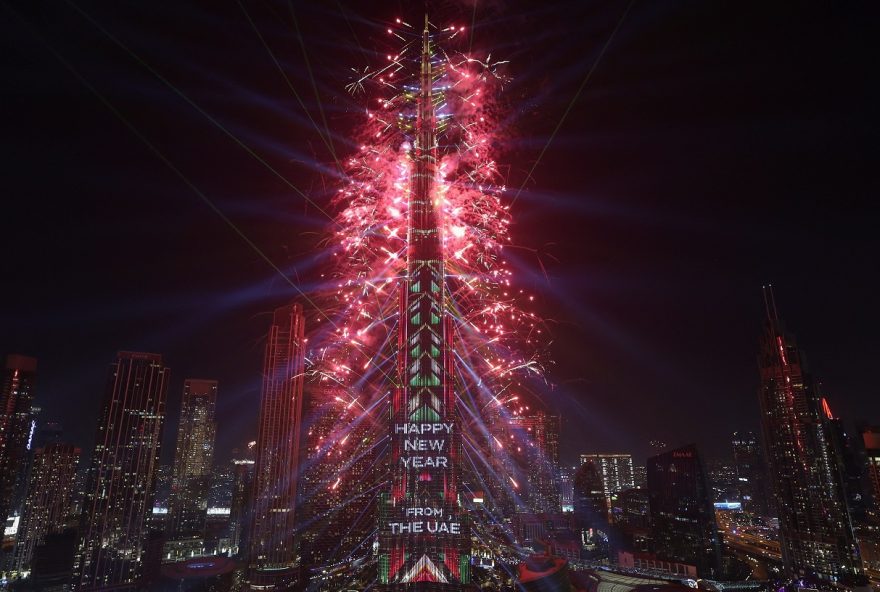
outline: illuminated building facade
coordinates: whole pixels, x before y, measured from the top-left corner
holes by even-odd
[[[504,432],[511,443],[507,449],[507,454],[518,466],[519,480],[525,483],[524,499],[526,506],[517,509],[540,513],[558,512],[559,486],[558,472],[559,462],[559,440],[560,416],[541,410],[532,410],[527,407],[521,407],[514,411],[508,419]]]
[[[67,523],[71,509],[71,499],[81,450],[69,444],[51,443],[35,451],[16,544],[16,560],[19,571],[29,571],[35,547],[43,543],[47,535],[63,531]]]
[[[300,504],[304,511],[302,539],[303,562],[319,571],[324,565],[353,560],[371,552],[370,545],[360,545],[376,527],[374,482],[376,455],[374,450],[375,432],[369,414],[363,414],[359,402],[340,386],[327,386],[315,381],[304,385],[304,410],[303,424],[304,440],[300,489]],[[355,558],[348,555],[355,549],[360,550]]]
[[[817,384],[806,368],[803,356],[793,336],[786,332],[777,314],[773,294],[765,293],[767,317],[758,360],[761,384],[759,391],[763,436],[776,509],[779,519],[781,549],[786,571],[794,577],[815,577],[822,580],[839,581],[862,575],[862,567],[846,506],[841,473],[830,427],[831,414],[817,391]]]
[[[566,512],[570,512],[574,511],[574,478],[577,471],[577,467],[565,466],[559,468],[559,496],[561,511]]]
[[[861,429],[861,435],[865,452],[865,456],[867,475],[875,512],[880,512],[880,427],[865,427]]]
[[[0,523],[5,524],[7,518],[15,510],[18,500],[16,494],[22,487],[26,474],[27,458],[32,427],[32,405],[37,362],[35,358],[10,353],[6,358],[0,390]]]
[[[736,474],[736,484],[743,511],[759,515],[769,515],[767,483],[767,474],[760,443],[757,436],[754,432],[734,432],[732,441],[734,462]]]
[[[579,468],[574,479],[574,514],[578,522],[579,540],[580,545],[591,553],[591,558],[597,559],[602,556],[607,556],[607,544],[609,529],[609,511],[608,500],[605,494],[603,480],[597,464],[593,461],[588,461]]]
[[[606,498],[610,500],[613,494],[623,490],[635,487],[632,456],[630,454],[598,453],[596,454],[580,454],[580,461],[582,465],[588,462],[594,462],[598,468],[604,484]]]
[[[217,380],[186,379],[184,383],[173,471],[172,485],[169,502],[170,530],[173,538],[204,534],[208,498],[213,474],[212,469],[216,429],[215,414],[217,390]]]
[[[256,453],[249,553],[247,559],[249,564],[248,581],[252,590],[288,590],[297,583],[296,510],[299,462],[300,425],[302,408],[304,349],[304,318],[301,305],[294,303],[275,310],[266,341]]]
[[[230,548],[234,554],[241,555],[248,548],[249,518],[252,504],[256,441],[252,441],[242,450],[237,449],[233,450],[233,477],[230,506],[229,529],[228,534]]]
[[[461,437],[456,411],[456,395],[454,381],[451,319],[446,310],[447,302],[444,254],[434,193],[437,157],[434,77],[427,16],[423,35],[415,128],[410,177],[406,279],[401,286],[398,385],[392,392],[390,442],[391,492],[383,496],[379,513],[379,585],[386,590],[461,590],[470,580],[470,536],[467,522],[459,506],[460,458]]]
[[[690,445],[648,458],[648,494],[654,551],[661,560],[693,565],[700,577],[718,577],[720,573],[721,556],[720,543],[711,494],[706,473],[695,446]]]
[[[168,383],[170,372],[159,354],[122,351],[111,366],[104,397],[101,407],[81,519],[80,542],[73,583],[75,590],[95,590],[115,587],[119,589],[136,589],[141,583],[148,543],[148,519],[152,512]]]
[[[604,483],[598,467],[594,461],[586,461],[578,470],[574,478],[574,507],[575,515],[586,525],[593,528],[601,528],[607,525],[608,519],[608,504],[604,489]]]

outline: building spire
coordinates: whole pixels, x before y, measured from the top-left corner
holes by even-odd
[[[772,284],[767,284],[762,286],[763,295],[764,297],[765,309],[768,321],[778,321],[778,316]]]

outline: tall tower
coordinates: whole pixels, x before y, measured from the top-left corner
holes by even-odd
[[[83,590],[135,587],[141,583],[147,551],[148,518],[152,510],[170,370],[165,367],[160,354],[121,351],[111,366],[100,414],[81,519],[80,544],[75,570],[74,589]]]
[[[78,462],[81,450],[69,444],[51,443],[36,450],[29,480],[16,547],[16,557],[19,570],[29,570],[36,546],[42,543],[48,534],[64,531],[71,508],[71,501]]]
[[[174,537],[200,535],[204,530],[208,497],[211,481],[216,428],[215,415],[217,388],[217,380],[186,379],[184,383],[170,502],[171,531]]]
[[[451,319],[447,313],[444,257],[438,209],[435,204],[434,188],[437,162],[436,128],[430,34],[426,15],[422,41],[421,62],[409,192],[407,269],[401,289],[398,367],[398,383],[392,394],[390,435],[391,491],[383,500],[379,518],[379,583],[385,590],[461,590],[469,581],[469,558],[470,540],[467,523],[458,504],[458,491],[461,438],[457,416],[454,384]]]
[[[16,493],[21,489],[26,472],[26,461],[28,444],[31,432],[32,403],[37,360],[27,356],[11,354],[6,357],[6,362],[0,386],[0,523],[5,524],[7,516],[11,514],[18,502]]]
[[[765,293],[767,317],[758,360],[761,383],[759,394],[765,448],[780,527],[780,542],[785,567],[791,576],[806,576],[835,582],[862,575],[862,567],[845,502],[843,485],[829,423],[830,415],[824,412],[816,383],[809,373],[793,335],[786,333],[777,313],[772,291]]]
[[[297,583],[297,554],[295,546],[295,515],[299,469],[299,450],[303,387],[304,339],[304,316],[300,304],[290,304],[275,310],[267,338],[264,361],[254,480],[252,521],[248,557],[249,568],[248,579],[252,590],[288,590]]]

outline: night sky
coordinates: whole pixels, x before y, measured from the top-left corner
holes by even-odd
[[[551,3],[471,0],[428,4],[434,21],[465,24],[476,53],[509,60],[512,80],[504,97],[514,132],[498,153],[512,188],[519,187],[566,110],[572,108],[513,208],[515,248],[509,250],[521,287],[534,292],[554,332],[546,403],[563,414],[563,461],[581,452],[630,452],[643,460],[653,438],[676,444],[695,442],[712,459],[728,455],[731,431],[758,428],[756,355],[763,314],[762,284],[773,282],[781,314],[799,338],[836,414],[880,424],[877,280],[878,104],[876,3],[655,2],[629,1]],[[285,280],[87,88],[86,82],[277,266],[305,291],[315,290],[323,260],[316,247],[328,230],[327,219],[219,127],[226,129],[292,184],[323,205],[335,186],[330,157],[281,73],[279,65],[315,120],[321,122],[303,47],[337,148],[344,154],[355,149],[345,135],[363,114],[364,100],[344,92],[353,68],[381,62],[388,40],[384,27],[397,16],[418,23],[424,3],[235,1],[223,2],[0,2],[2,166],[0,351],[39,357],[38,401],[44,419],[61,421],[70,440],[90,446],[109,364],[119,349],[161,352],[172,370],[166,442],[173,440],[183,378],[219,379],[219,459],[256,434],[262,343],[271,310],[297,296]],[[578,98],[571,102],[618,23],[620,27]]]

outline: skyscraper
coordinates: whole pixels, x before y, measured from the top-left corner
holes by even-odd
[[[165,366],[160,354],[121,351],[111,366],[100,412],[81,520],[80,542],[73,584],[77,590],[118,589],[136,589],[141,583],[148,540],[148,518],[152,510],[170,370]]]
[[[588,551],[592,559],[597,559],[608,556],[609,514],[608,500],[604,491],[604,484],[598,467],[594,461],[588,461],[579,468],[574,479],[574,513],[579,534],[579,542],[582,548]]]
[[[460,590],[470,579],[470,537],[458,503],[461,455],[461,436],[456,411],[456,398],[451,341],[453,334],[451,318],[447,312],[445,262],[434,192],[437,158],[434,76],[427,16],[422,41],[420,76],[417,92],[417,108],[410,180],[406,277],[401,292],[398,379],[392,394],[390,437],[391,490],[382,500],[379,515],[379,584],[386,590]]]
[[[65,529],[71,508],[71,501],[78,462],[81,450],[69,444],[50,443],[35,452],[20,524],[16,547],[16,560],[19,571],[29,571],[35,547],[43,542],[47,535],[61,532]]]
[[[880,512],[880,427],[864,427],[861,431],[861,436],[863,440],[868,481],[870,485],[870,490],[875,512]]]
[[[26,475],[26,458],[32,426],[32,404],[37,362],[35,358],[11,353],[6,358],[0,390],[0,523],[5,524],[7,516],[11,514],[17,502],[16,493],[21,488]]]
[[[602,528],[607,526],[609,514],[608,502],[605,493],[604,484],[600,470],[596,463],[591,460],[581,465],[574,476],[574,509],[576,515],[582,523],[594,528]]]
[[[250,519],[250,513],[252,509],[253,487],[256,441],[252,441],[242,450],[237,449],[233,450],[233,483],[230,507],[229,533],[230,547],[236,555],[245,555],[249,547],[248,542]]]
[[[837,581],[861,575],[862,567],[845,502],[842,479],[828,423],[830,414],[824,413],[816,382],[809,373],[793,335],[787,333],[777,315],[773,294],[765,291],[767,317],[758,360],[761,384],[759,392],[763,437],[777,513],[779,517],[781,550],[786,569],[791,576],[814,576],[822,580]]]
[[[216,428],[215,415],[217,388],[217,380],[189,379],[184,381],[180,418],[177,437],[170,502],[170,529],[173,538],[203,535],[205,523],[208,497],[211,481]]]
[[[603,479],[606,497],[609,501],[613,493],[634,487],[634,476],[632,456],[629,454],[598,453],[594,454],[580,454],[581,465],[591,461],[595,463]]]
[[[293,303],[276,309],[267,337],[264,360],[254,479],[253,506],[248,558],[249,568],[248,578],[252,589],[267,590],[287,590],[297,582],[295,515],[299,469],[299,451],[303,385],[304,337],[304,318],[301,305]]]
[[[743,511],[759,515],[767,515],[769,508],[768,504],[767,475],[762,452],[757,435],[752,432],[734,432],[732,440],[734,463],[738,493]]]
[[[303,437],[300,491],[300,504],[304,511],[299,520],[303,527],[303,560],[316,570],[327,564],[352,559],[347,555],[355,549],[360,557],[370,552],[369,545],[360,545],[375,529],[376,521],[373,489],[376,483],[375,470],[377,457],[374,448],[376,430],[371,415],[362,413],[362,409],[344,388],[335,383],[331,386],[323,384],[318,380],[308,382],[304,387],[304,402]]]
[[[502,441],[516,442],[516,446],[509,446],[506,455],[516,466],[511,472],[522,476],[517,478],[526,485],[524,495],[525,506],[517,509],[531,511],[537,513],[550,513],[558,511],[559,487],[558,479],[559,459],[559,439],[560,417],[541,409],[533,409],[524,405],[514,409],[504,423],[502,434]]]
[[[690,445],[648,458],[648,494],[654,549],[660,559],[696,566],[696,573],[702,577],[718,577],[720,573],[720,543],[707,476],[695,446]]]

